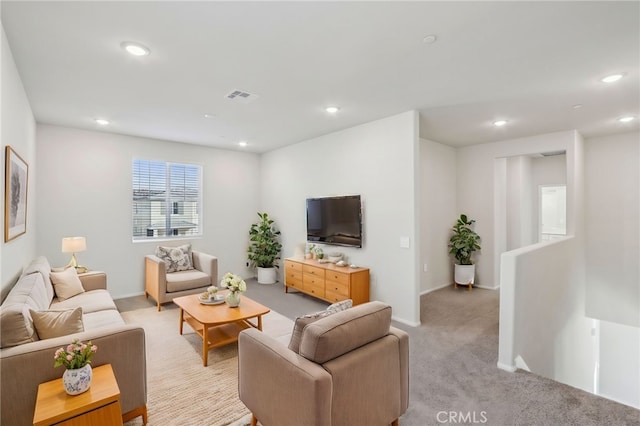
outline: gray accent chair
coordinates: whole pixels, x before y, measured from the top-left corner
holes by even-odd
[[[196,251],[192,251],[192,260],[194,269],[190,270],[167,273],[165,262],[155,255],[149,255],[145,256],[145,295],[148,299],[150,295],[157,303],[157,308],[160,312],[162,304],[170,302],[177,297],[204,292],[210,286],[217,285],[218,279],[218,272],[217,257]]]
[[[243,330],[239,336],[239,397],[252,413],[252,426],[259,422],[265,426],[287,426],[398,425],[398,419],[408,408],[409,381],[408,362],[408,334],[391,326],[391,307],[380,302],[369,302],[319,319],[309,324],[304,324],[300,335],[299,353],[255,329]]]

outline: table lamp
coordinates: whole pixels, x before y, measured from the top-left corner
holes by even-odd
[[[62,253],[73,253],[69,264],[64,268],[73,267],[78,270],[82,269],[83,270],[87,268],[78,265],[76,254],[77,252],[81,252],[86,250],[86,237],[66,237],[62,239]]]

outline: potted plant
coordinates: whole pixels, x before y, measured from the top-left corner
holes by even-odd
[[[250,238],[250,243],[248,249],[248,255],[249,265],[258,269],[258,283],[263,284],[272,284],[276,282],[276,274],[277,262],[280,258],[280,253],[282,246],[279,241],[280,232],[275,228],[273,220],[268,217],[267,213],[257,213],[260,218],[259,222],[252,224],[249,232]]]
[[[481,249],[480,244],[480,237],[471,227],[475,222],[475,220],[470,220],[466,214],[461,214],[453,228],[453,234],[450,239],[449,244],[449,253],[453,255],[457,262],[455,266],[454,279],[454,284],[456,288],[458,284],[468,285],[470,291],[474,283],[475,271],[475,266],[471,259],[473,252]]]

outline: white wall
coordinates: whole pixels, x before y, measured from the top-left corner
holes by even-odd
[[[525,246],[534,243],[532,225],[532,200],[533,196],[532,187],[532,159],[528,156],[521,155],[507,158],[506,202],[507,210],[507,250],[511,250]]]
[[[36,181],[38,174],[36,159],[35,132],[35,120],[19,75],[3,28],[2,27],[1,44],[1,68],[0,99],[1,117],[0,131],[2,142],[2,166],[4,170],[5,158],[5,146],[11,146],[29,165],[26,233],[4,244],[4,220],[2,220],[2,243],[0,247],[0,301],[4,298],[19,276],[23,269],[36,254],[36,235],[37,231],[36,214],[37,205],[36,188]],[[0,202],[0,210],[4,216],[4,195]],[[2,171],[2,193],[4,194],[5,178]]]
[[[551,184],[566,184],[566,155],[561,155],[546,157],[540,157],[525,155],[521,155],[513,157],[506,158],[506,197],[505,201],[506,209],[506,246],[500,251],[517,249],[538,242],[539,204],[539,186]]]
[[[586,183],[586,303],[585,310],[587,316],[597,319],[599,326],[599,394],[640,409],[640,226],[638,222],[640,215],[640,133],[633,132],[587,140],[585,144]]]
[[[132,158],[139,158],[199,164],[203,165],[203,213],[204,237],[190,240],[194,249],[209,253],[218,257],[220,275],[230,270],[246,277],[252,275],[245,267],[249,227],[257,218],[254,213],[259,210],[259,193],[256,183],[259,179],[259,158],[256,154],[216,149],[179,143],[45,125],[37,125],[37,157],[39,161],[37,188],[39,197],[37,246],[39,254],[46,255],[54,266],[66,265],[70,255],[61,253],[61,239],[66,236],[87,236],[87,251],[78,254],[79,263],[95,270],[105,270],[108,274],[108,287],[112,295],[117,298],[144,292],[143,255],[154,253],[157,242],[132,242],[131,182]],[[160,243],[165,245],[182,244],[182,240]]]
[[[521,155],[528,155],[559,150],[566,150],[569,145],[573,145],[576,135],[575,131],[569,131],[540,135],[531,137],[470,146],[457,149],[457,209],[476,220],[476,231],[482,239],[482,251],[476,255],[476,283],[481,286],[493,288],[499,286],[499,256],[505,250],[500,241],[505,241],[506,235],[506,188],[506,162],[503,158]]]
[[[584,143],[581,136],[573,132],[566,135],[568,207],[567,219],[572,225],[570,238],[549,243],[541,243],[525,247],[502,254],[499,349],[499,366],[506,369],[525,368],[533,372],[591,392],[595,391],[593,379],[596,369],[596,354],[592,332],[592,321],[585,316],[584,213]]]
[[[610,312],[617,311],[638,300],[636,295],[622,295],[610,287],[604,300],[589,300],[587,285],[594,261],[601,266],[607,264],[600,259],[590,258],[587,253],[599,250],[600,241],[594,239],[592,230],[597,224],[591,215],[612,209],[611,188],[607,185],[601,186],[602,172],[619,166],[625,171],[617,176],[620,180],[638,182],[638,162],[637,135],[611,137],[600,140],[584,142],[576,133],[574,143],[568,144],[566,158],[567,200],[567,218],[569,238],[552,242],[537,244],[502,254],[499,350],[499,367],[509,370],[519,367],[570,385],[640,408],[640,332],[638,328],[595,319],[589,314],[589,303],[598,308],[603,303]],[[638,189],[637,185],[630,196],[625,190],[615,191],[613,197],[624,214],[638,215],[636,208]],[[626,249],[635,254],[634,268],[638,268],[637,244],[640,236],[637,227],[631,227],[631,238],[636,238],[636,244],[622,249],[618,257],[627,255]],[[615,153],[620,147],[611,146],[618,142],[625,146],[623,156],[610,155],[618,160],[610,163],[611,157],[598,151],[601,141]],[[633,159],[631,169],[626,169],[616,162],[627,156]],[[615,275],[617,264],[610,264],[610,274]],[[610,245],[609,250],[619,250],[619,246]],[[630,207],[623,199],[632,200]]]
[[[640,328],[623,325],[606,321],[595,320],[599,326],[599,343],[598,347],[599,367],[599,387],[598,394],[640,409]]]
[[[295,248],[306,241],[306,224],[305,201],[308,197],[354,194],[362,195],[364,243],[361,249],[328,246],[325,251],[339,251],[345,253],[350,262],[370,268],[371,282],[371,299],[384,301],[392,306],[394,318],[410,324],[419,324],[419,301],[418,240],[419,230],[416,193],[419,179],[417,164],[419,160],[417,112],[412,111],[344,130],[263,154],[261,164],[260,204],[276,221],[283,234],[283,257],[293,256]],[[400,248],[400,237],[410,237],[410,248]]]
[[[594,393],[593,379],[596,366],[596,356],[593,343],[595,337],[591,336],[592,321],[584,315],[584,270],[582,245],[576,237],[570,237],[565,239],[540,243],[504,253],[502,257],[502,266],[500,310],[499,367],[506,369],[523,368],[535,373]]]
[[[532,193],[533,197],[532,204],[532,211],[535,212],[532,216],[532,229],[534,241],[538,241],[539,233],[539,218],[540,206],[539,187],[542,185],[566,185],[566,154],[536,158],[532,158]]]
[[[586,210],[587,230],[587,314],[595,318],[640,328],[640,144],[640,137],[638,132],[591,139],[586,142]]]
[[[422,185],[419,197],[421,229],[420,233],[421,261],[419,266],[421,270],[421,294],[449,285],[453,282],[453,261],[448,253],[448,243],[451,236],[451,230],[459,214],[456,207],[456,152],[454,148],[421,138],[420,145],[420,164]],[[424,265],[428,267],[424,272]]]

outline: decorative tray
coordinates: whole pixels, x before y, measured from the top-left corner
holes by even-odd
[[[198,300],[200,304],[207,305],[215,305],[219,304],[224,303],[224,296],[220,295],[219,295],[213,300],[207,299],[203,299],[198,296]]]

